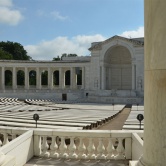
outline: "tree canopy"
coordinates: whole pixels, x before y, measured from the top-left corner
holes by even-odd
[[[58,54],[58,56],[53,58],[53,61],[57,61],[62,60],[63,57],[75,57],[79,55],[75,54],[71,54],[63,53],[60,58]]]
[[[7,41],[8,42],[1,41],[0,44],[0,59],[5,59],[20,60],[32,60],[32,58],[31,57],[27,55],[27,52],[24,48],[20,43]]]

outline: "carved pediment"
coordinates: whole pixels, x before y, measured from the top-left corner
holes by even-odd
[[[106,44],[112,41],[114,41],[116,45],[117,43],[118,45],[119,40],[121,40],[126,41],[132,43],[135,47],[139,47],[142,46],[140,47],[144,46],[144,41],[143,41],[136,39],[132,38],[134,39],[130,39],[123,37],[119,36],[115,35],[117,36],[114,36],[102,42],[98,42],[90,47],[89,50],[90,51],[94,50],[98,50],[102,49],[102,45]]]

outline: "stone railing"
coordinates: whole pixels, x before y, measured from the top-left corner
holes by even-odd
[[[109,130],[101,131],[94,130],[88,131],[66,131],[44,130],[34,130],[34,145],[35,143],[34,155],[37,156],[57,158],[88,159],[131,159],[132,157],[132,132],[130,131],[107,131]]]
[[[17,130],[17,128],[12,129],[14,128],[2,127],[1,125],[0,130],[0,147],[1,147],[7,144],[22,134],[27,131],[27,130],[19,128],[19,130]]]
[[[68,131],[64,130],[38,129],[28,130],[20,128],[16,128],[0,127],[0,143],[2,147],[0,147],[0,166],[2,162],[4,166],[6,161],[10,165],[8,162],[13,162],[18,163],[15,165],[21,166],[34,156],[41,157],[65,159],[71,159],[106,160],[137,160],[142,153],[143,142],[141,142],[143,135],[143,131],[123,131],[97,130],[76,130]]]

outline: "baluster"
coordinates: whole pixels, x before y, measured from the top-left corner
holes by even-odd
[[[65,137],[61,137],[61,143],[59,147],[60,151],[60,157],[64,158],[68,158],[68,154],[66,153],[67,147],[65,141]]]
[[[78,148],[79,153],[78,156],[79,159],[86,159],[87,157],[87,155],[85,153],[86,148],[83,141],[83,138],[80,138],[80,142]]]
[[[51,151],[51,157],[56,158],[60,157],[59,156],[58,150],[58,146],[56,142],[56,136],[53,136],[52,138],[52,142],[50,147]]]
[[[9,144],[8,135],[7,133],[2,133],[3,135],[4,141],[3,139],[3,144],[1,145],[6,145],[8,142]]]
[[[116,148],[117,154],[115,157],[115,159],[125,159],[124,152],[123,142],[123,138],[118,138],[118,147]]]
[[[108,154],[106,158],[107,159],[114,159],[114,157],[113,153],[115,150],[115,149],[113,145],[113,139],[109,138],[108,142],[109,140],[107,150]]]
[[[0,148],[2,145],[2,141],[0,139]]]
[[[89,138],[89,144],[87,149],[88,151],[88,158],[91,159],[96,159],[96,155],[94,154],[95,148],[93,141],[93,139],[91,138]]]
[[[69,154],[70,158],[76,159],[78,156],[75,152],[76,150],[76,146],[74,142],[74,137],[71,137],[70,140],[70,144],[68,150],[69,148]]]
[[[104,153],[105,149],[104,145],[103,144],[103,139],[101,138],[99,138],[99,144],[97,148],[98,155],[97,153],[97,159],[106,159],[106,157]]]
[[[49,157],[50,154],[49,153],[47,150],[48,150],[49,146],[47,142],[47,136],[42,136],[43,140],[42,142],[41,149],[42,151],[41,156],[48,157]]]

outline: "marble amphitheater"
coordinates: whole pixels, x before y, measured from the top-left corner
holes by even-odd
[[[166,9],[165,11],[166,1],[145,0],[145,46],[143,38],[138,38],[128,39],[123,37],[117,36],[112,37],[102,42],[93,43],[89,49],[91,52],[91,57],[67,57],[60,61],[0,61],[0,166],[42,166],[46,165],[63,166],[156,166],[165,166],[166,160],[166,129],[165,112],[166,104],[165,100],[166,96],[166,66],[165,48]],[[141,130],[137,119],[136,118],[138,114],[143,114],[146,118],[141,122],[142,126]],[[36,129],[36,123],[33,118],[33,114],[38,114],[39,118]],[[21,71],[22,75],[22,83],[20,84],[18,80],[18,76]],[[47,73],[47,77],[43,77],[43,73]],[[43,82],[44,79],[48,81]]]

